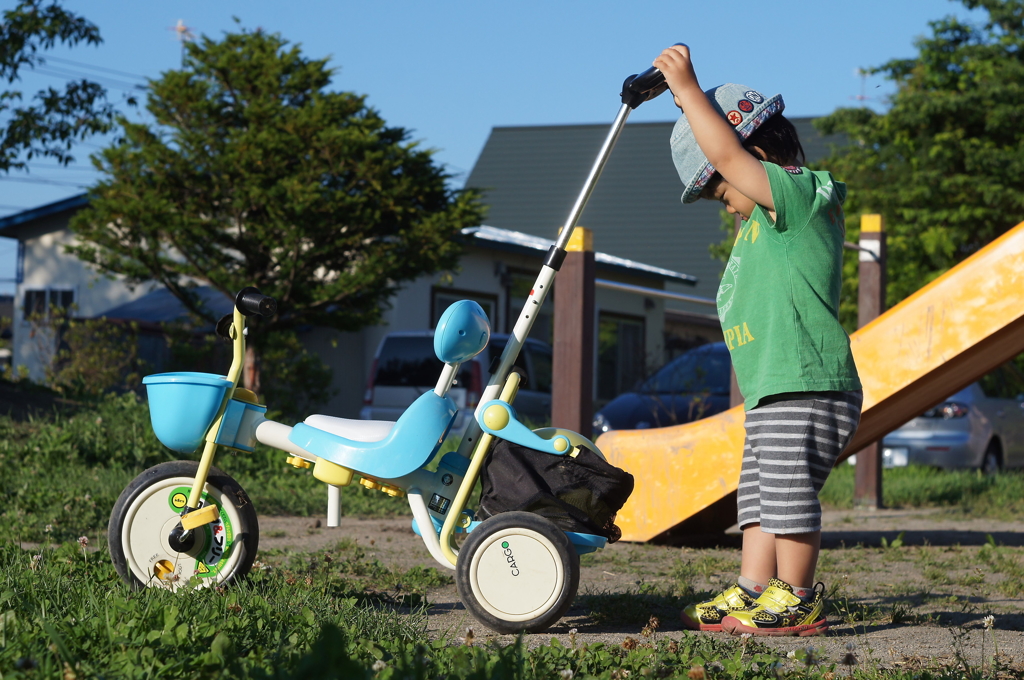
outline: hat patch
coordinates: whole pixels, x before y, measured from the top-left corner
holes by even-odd
[[[748,99],[743,99],[738,102],[737,106],[743,113],[748,113],[754,110],[754,106]]]
[[[744,97],[757,104],[763,103],[764,99],[762,95],[756,91],[751,90],[744,93]]]
[[[802,168],[795,166],[783,166],[783,170],[792,175],[799,175],[803,172]]]
[[[726,115],[729,122],[734,126],[740,125],[743,121],[743,117],[740,112],[735,110],[730,110]]]

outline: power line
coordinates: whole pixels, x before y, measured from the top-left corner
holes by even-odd
[[[110,88],[123,90],[129,92],[133,92],[141,90],[146,90],[147,86],[139,84],[127,83],[104,77],[98,77],[92,74],[72,71],[59,68],[45,67],[36,67],[33,71],[45,76],[67,79],[85,78],[96,82]]]
[[[98,172],[96,169],[90,166],[65,166],[58,164],[34,163],[30,163],[28,168],[32,169],[39,168],[45,171],[59,170],[85,171],[90,172]]]
[[[124,76],[141,80],[148,80],[148,78],[141,75],[113,69],[91,65],[83,62],[50,56],[46,56],[43,61],[52,61],[69,65],[82,67],[94,70],[107,72],[112,74]]]
[[[48,184],[58,186],[64,186],[80,188],[85,188],[90,186],[86,184],[39,178],[34,178],[12,177],[7,176],[3,177],[0,177],[0,181],[6,181],[27,183],[40,184]]]

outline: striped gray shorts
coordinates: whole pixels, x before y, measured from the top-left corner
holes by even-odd
[[[764,532],[774,534],[806,533],[821,530],[821,509],[818,495],[840,454],[851,440],[858,426],[862,402],[862,391],[847,392],[811,392],[780,394],[767,398],[757,407],[746,412],[745,427],[746,436],[738,492],[738,521],[741,529],[750,524],[759,523]]]

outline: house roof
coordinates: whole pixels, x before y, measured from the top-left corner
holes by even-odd
[[[87,205],[88,201],[87,194],[84,193],[23,211],[0,219],[0,235],[6,235],[2,233],[19,225],[70,210],[78,209]]]
[[[137,299],[106,311],[101,316],[111,319],[129,320],[147,323],[159,323],[181,321],[188,319],[189,313],[185,306],[166,287],[160,287]],[[193,289],[205,306],[217,317],[231,313],[233,306],[233,300],[211,286],[202,286]]]
[[[685,272],[699,281],[688,293],[714,299],[724,265],[709,254],[709,246],[720,242],[733,232],[731,220],[723,222],[718,202],[700,201],[684,207],[679,199],[683,188],[671,159],[669,140],[674,121],[626,124],[578,224],[592,229],[595,248],[605,253],[668,271]],[[570,212],[610,127],[606,124],[494,127],[465,185],[481,189],[488,212],[487,222],[490,226],[540,237],[554,235]],[[842,143],[843,137],[823,137],[812,127],[811,118],[791,118],[799,133],[810,166],[827,154],[830,144]]]
[[[547,251],[556,241],[520,232],[483,225],[485,226],[464,228],[462,234],[470,237],[478,244],[487,247],[532,254]],[[600,252],[595,252],[595,261],[599,269],[607,269],[664,280],[669,280],[695,286],[698,278],[689,275]]]

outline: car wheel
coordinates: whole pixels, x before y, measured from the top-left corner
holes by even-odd
[[[980,470],[987,475],[993,475],[999,472],[1002,466],[1001,448],[997,440],[993,439],[988,445],[983,456]]]

